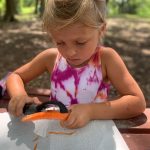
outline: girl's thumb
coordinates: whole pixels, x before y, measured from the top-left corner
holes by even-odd
[[[37,97],[33,97],[33,103],[38,105],[41,104],[43,103],[38,99],[40,98]]]

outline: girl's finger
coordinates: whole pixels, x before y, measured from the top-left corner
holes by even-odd
[[[35,104],[39,105],[43,103],[38,99],[40,98],[37,97],[33,97],[32,99],[34,104]]]
[[[77,121],[74,122],[68,126],[66,127],[70,129],[74,129],[78,128],[78,126]]]
[[[24,98],[19,100],[16,106],[16,110],[15,115],[18,116],[22,115],[23,113],[23,107],[24,107],[26,103],[33,103],[33,98],[29,97],[24,97]]]
[[[16,101],[11,100],[8,105],[8,112],[15,116],[16,112]]]
[[[25,104],[25,101],[21,101],[17,104],[16,109],[16,116],[19,116],[23,114],[23,108]]]
[[[63,123],[63,127],[64,126],[68,128],[72,127],[72,125],[73,127],[76,121],[76,118],[70,114],[67,119],[68,120],[63,121],[62,125]]]

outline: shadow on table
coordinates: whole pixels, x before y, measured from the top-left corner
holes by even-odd
[[[8,134],[7,136],[11,139],[9,140],[15,142],[16,146],[16,147],[22,145],[22,144],[26,146],[24,147],[28,147],[29,149],[33,149],[34,145],[33,141],[34,137],[35,136],[33,132],[34,130],[34,123],[30,122],[26,123],[21,122],[20,119],[20,118],[11,117],[11,121],[7,124],[8,128]]]
[[[144,124],[144,122],[145,124],[147,120],[147,116],[143,113],[140,115],[129,119],[121,120],[114,120],[118,128],[130,128],[139,126]]]

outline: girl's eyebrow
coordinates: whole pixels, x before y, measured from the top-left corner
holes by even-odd
[[[75,40],[77,41],[88,41],[92,38],[90,37],[82,37],[84,38],[79,38]]]
[[[80,37],[76,37],[71,40],[75,41],[86,41],[91,39],[91,37],[87,36],[84,36]]]
[[[79,38],[75,39],[81,41],[79,40],[83,41],[81,40],[87,40],[87,38],[83,37],[81,38]]]
[[[53,41],[58,42],[65,42],[63,41],[70,39],[68,40],[75,41],[87,41],[91,39],[92,37],[91,36],[87,36],[81,35],[82,36],[71,37],[73,38],[68,37],[70,38],[65,39],[62,37],[56,36],[52,36]]]
[[[74,39],[70,40],[72,41],[88,41],[90,39],[84,38],[76,38]],[[64,42],[64,40],[62,39],[54,39],[55,42]]]

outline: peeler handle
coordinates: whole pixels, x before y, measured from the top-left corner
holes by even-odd
[[[23,114],[26,115],[32,114],[37,112],[37,105],[35,104],[25,104],[24,108],[23,109]]]
[[[25,104],[24,108],[23,109],[23,114],[27,115],[32,114],[38,112],[42,112],[43,111],[51,105],[53,105],[59,107],[60,113],[68,113],[68,109],[66,107],[62,102],[54,100],[50,100],[52,101],[45,102],[39,105],[33,104]]]
[[[68,113],[68,109],[66,107],[62,102],[54,100],[52,100],[47,102],[40,104],[42,105],[39,105],[36,107],[38,112],[40,112],[52,105],[59,107],[60,114],[61,113]]]

